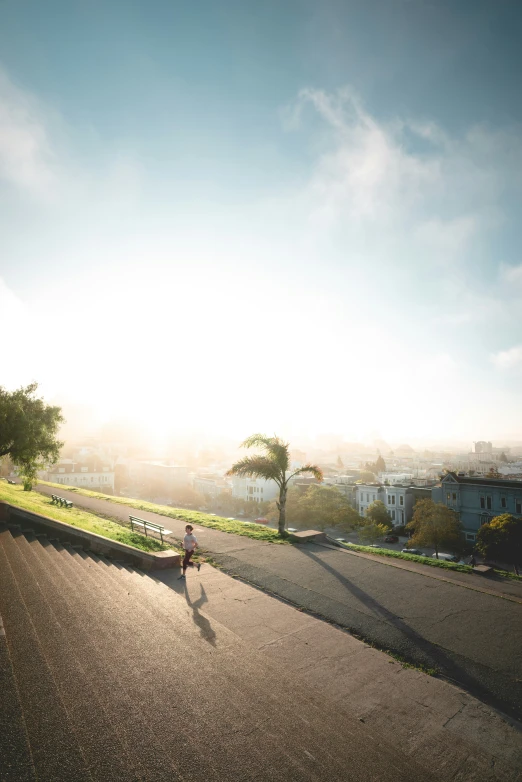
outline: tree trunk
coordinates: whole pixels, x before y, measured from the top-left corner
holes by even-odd
[[[278,532],[281,537],[285,534],[286,516],[286,505],[287,489],[286,485],[282,485],[280,489],[278,508],[279,509]]]

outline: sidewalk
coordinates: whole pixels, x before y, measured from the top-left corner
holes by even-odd
[[[482,701],[517,719],[522,717],[522,605],[490,590],[464,587],[458,582],[482,581],[480,576],[458,574],[458,581],[452,580],[446,575],[448,571],[401,561],[399,566],[390,558],[367,555],[315,545],[275,545],[194,525],[201,548],[229,573],[239,575],[243,580],[329,621],[418,666],[436,670]],[[77,505],[128,522],[128,514],[137,512],[124,506],[71,493],[70,497]],[[178,541],[183,537],[185,522],[141,511],[140,516],[169,526]],[[520,588],[517,582],[509,582],[506,588]],[[39,487],[45,493],[53,493],[48,487]]]
[[[192,613],[202,635],[213,636],[212,619],[220,623],[287,670],[298,686],[319,692],[332,701],[332,727],[336,724],[336,704],[354,715],[373,732],[395,745],[440,780],[451,782],[519,782],[522,778],[522,733],[476,699],[449,683],[403,666],[384,653],[372,648],[345,632],[204,564],[199,573],[189,570],[186,581],[179,581],[177,572],[164,572],[157,578],[177,592],[186,596],[188,613]]]

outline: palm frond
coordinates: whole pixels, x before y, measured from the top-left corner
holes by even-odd
[[[284,442],[282,439],[276,436],[270,437],[260,434],[254,434],[247,438],[241,445],[241,447],[251,448],[252,447],[259,447],[264,450],[268,458],[276,462],[279,469],[284,473],[288,470],[289,464],[289,444]]]
[[[281,481],[281,472],[278,466],[274,460],[264,456],[257,455],[250,457],[245,457],[234,464],[226,473],[227,476],[250,477],[257,477],[275,481],[279,485]]]
[[[318,466],[311,464],[306,464],[300,468],[295,471],[290,477],[294,477],[294,476],[306,473],[311,473],[317,480],[322,481],[324,476],[322,470]]]

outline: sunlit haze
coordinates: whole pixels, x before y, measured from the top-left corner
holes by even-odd
[[[522,106],[519,93],[521,10],[516,3],[353,1],[186,4],[161,0],[80,4],[54,0],[2,4],[0,27],[0,385],[11,389],[35,379],[47,400],[77,407],[97,421],[133,420],[158,440],[166,434],[208,433],[240,439],[254,431],[305,436],[332,431],[351,440],[379,437],[395,442],[522,440],[522,269],[520,211],[522,176]]]

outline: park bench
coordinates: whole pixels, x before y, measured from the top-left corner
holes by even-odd
[[[60,505],[62,507],[64,506],[68,508],[72,508],[74,504],[70,501],[62,497],[53,494],[52,497],[52,504]]]
[[[138,518],[139,517],[129,516],[131,528],[134,532],[134,525],[137,525],[138,527],[142,527],[146,537],[147,535],[147,529],[152,530],[156,532],[160,535],[161,542],[163,543],[163,534],[171,534],[171,531],[166,529],[161,525],[150,522],[150,521]]]

